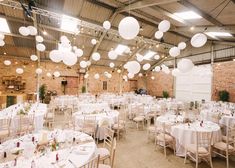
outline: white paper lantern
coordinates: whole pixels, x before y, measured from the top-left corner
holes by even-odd
[[[198,33],[194,35],[191,39],[191,45],[194,47],[198,47],[196,48],[201,47],[207,42],[207,36],[205,34],[201,33]]]
[[[119,69],[118,68],[117,73],[121,73],[121,69]]]
[[[186,47],[186,43],[185,42],[181,42],[178,44],[178,48],[181,50],[185,49]]]
[[[6,60],[5,59],[4,64],[7,66],[11,65],[11,61],[10,60]]]
[[[132,74],[136,74],[139,73],[139,72],[141,68],[140,64],[136,61],[132,61],[128,62],[126,66],[127,66],[127,71]]]
[[[180,74],[180,73],[179,69],[176,68],[172,70],[172,75],[176,77]]]
[[[126,69],[128,68],[128,61],[125,65],[124,63],[124,67],[123,65],[124,69]]]
[[[170,56],[174,57],[178,57],[176,56],[180,55],[180,49],[177,47],[172,47],[169,51]]]
[[[83,56],[84,53],[82,49],[78,48],[75,50],[75,53],[78,58],[79,57]]]
[[[113,50],[112,50],[108,52],[108,55],[109,59],[114,60],[118,57],[118,54]]]
[[[154,80],[156,78],[153,76],[151,76],[151,79]]]
[[[100,60],[100,54],[97,52],[96,52],[92,54],[92,58],[95,62],[96,61]]]
[[[108,73],[107,77],[110,78],[112,78],[112,74]]]
[[[38,74],[42,74],[42,69],[41,68],[37,68],[35,72]]]
[[[36,35],[36,40],[37,42],[42,43],[44,40],[42,36],[38,35],[37,37]]]
[[[158,26],[158,29],[162,32],[167,32],[170,28],[170,22],[166,20],[164,20],[160,22]]]
[[[141,73],[140,72],[138,76],[141,77],[144,75]]]
[[[4,34],[0,33],[0,40],[4,40],[5,36]]]
[[[75,51],[78,49],[77,46],[73,46],[72,48],[74,52]]]
[[[110,68],[114,68],[115,64],[112,62],[109,64]]]
[[[91,61],[88,60],[87,62],[87,66],[90,66],[91,65]]]
[[[28,36],[30,34],[30,30],[26,27],[23,26],[19,28],[19,33],[24,36]]]
[[[141,54],[137,53],[136,56],[138,62],[142,62],[144,59],[144,58]]]
[[[37,50],[42,52],[45,51],[46,48],[44,44],[40,43],[36,45],[36,48]]]
[[[33,26],[28,26],[27,28],[29,29],[30,35],[34,36],[37,35],[37,29]]]
[[[154,56],[155,61],[156,60],[159,60],[160,58],[160,56],[158,54]]]
[[[100,76],[97,72],[94,76],[94,77],[96,80],[100,78]]]
[[[103,23],[103,27],[107,30],[109,30],[111,27],[111,23],[108,21],[104,21]]]
[[[49,57],[53,62],[57,63],[61,61],[62,61],[62,55],[63,53],[61,51],[57,50],[53,50],[49,53]]]
[[[64,35],[60,37],[61,44],[62,43],[69,43],[70,42],[68,38],[66,37],[68,36],[64,36]]]
[[[130,73],[129,72],[127,76],[129,76],[127,77],[131,79],[134,78],[134,74]]]
[[[4,41],[0,39],[0,45],[1,47],[5,45],[5,42]]]
[[[25,71],[21,68],[17,68],[16,71],[16,73],[21,74]]]
[[[97,42],[97,40],[96,39],[92,39],[91,42],[91,44],[95,45]]]
[[[180,71],[181,72],[185,73],[191,71],[194,66],[193,62],[189,59],[186,59],[184,58],[182,59],[178,62],[177,67]]]
[[[147,70],[152,66],[148,63],[147,63],[143,65],[143,70]]]
[[[77,62],[77,56],[72,52],[67,52],[65,56],[64,54],[64,57],[62,59],[65,65],[66,64],[68,66],[72,66],[76,64]]]
[[[56,77],[60,77],[60,72],[56,71],[52,74]]]
[[[167,74],[171,73],[170,72],[169,68],[165,68],[164,70],[163,68],[163,72]]]
[[[128,17],[123,18],[119,24],[118,29],[119,33],[121,37],[127,40],[129,40],[133,39],[138,35],[140,27],[138,21],[133,17],[128,16]]]
[[[47,77],[51,77],[52,75],[52,74],[48,72],[46,75]]]
[[[163,32],[159,31],[158,30],[155,34],[155,38],[157,39],[161,39],[163,36]]]
[[[124,52],[124,53],[129,54],[131,51],[129,47],[127,47]]]
[[[161,67],[157,66],[154,68],[155,73],[156,72],[160,72],[161,71]]]
[[[82,68],[86,68],[87,66],[87,62],[85,61],[81,61],[80,64],[81,69]]]
[[[38,59],[39,58],[35,55],[31,55],[30,58],[32,61],[37,61]]]
[[[84,77],[86,80],[89,76],[89,74],[85,74]]]

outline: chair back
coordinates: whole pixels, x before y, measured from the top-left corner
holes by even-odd
[[[4,118],[0,119],[0,131],[6,131],[7,129],[9,135],[10,133],[11,119],[12,118]]]
[[[103,147],[107,148],[109,151],[112,151],[114,136],[114,131],[113,130],[109,128],[105,128],[105,134],[104,132],[105,137],[104,140]]]
[[[96,116],[85,116],[84,119],[83,127],[88,128],[86,127],[94,128],[95,130],[96,126]]]
[[[111,162],[111,168],[114,168],[114,163],[116,152],[116,138],[114,138],[112,151]]]
[[[234,146],[233,147],[235,151],[235,126],[227,126],[226,135],[226,140],[227,148],[227,150],[229,145],[230,145]]]
[[[213,132],[200,132],[196,131],[196,154],[200,153],[197,151],[199,151],[199,147],[203,147],[207,149],[210,154],[211,152],[211,142],[213,134]]]
[[[78,168],[98,168],[99,167],[99,163],[100,157],[99,155],[95,157],[85,164],[82,166]]]

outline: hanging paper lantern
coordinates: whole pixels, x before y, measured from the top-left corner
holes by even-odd
[[[28,36],[30,34],[30,30],[26,27],[23,26],[19,28],[19,33],[24,36]]]
[[[177,77],[180,73],[179,69],[176,68],[172,70],[172,75],[176,77],[176,75]]]
[[[48,72],[46,75],[48,76],[46,77],[51,77],[52,75],[52,74]]]
[[[125,51],[124,52],[124,53],[129,54],[131,51],[129,47],[127,47]]]
[[[191,71],[194,66],[193,62],[189,59],[186,59],[184,58],[182,59],[178,62],[177,67],[180,71],[181,72],[185,73]]]
[[[194,35],[191,39],[191,45],[194,47],[198,47],[196,48],[201,47],[207,42],[207,36],[205,34],[201,33],[198,33]]]
[[[21,74],[25,71],[21,68],[17,68],[16,71],[16,73]]]
[[[89,74],[85,74],[84,77],[86,80],[89,76]]]
[[[11,61],[10,60],[6,60],[5,59],[4,64],[7,66],[11,65]]]
[[[118,68],[117,73],[121,73],[121,70],[119,69]]]
[[[159,31],[158,30],[155,34],[155,38],[157,39],[161,39],[163,36],[163,32]]]
[[[112,78],[112,74],[109,73],[107,76],[108,78]]]
[[[108,21],[104,21],[103,23],[103,27],[107,30],[109,30],[111,27],[111,23]]]
[[[4,40],[5,36],[4,34],[0,33],[0,40]]]
[[[76,64],[77,62],[77,56],[72,52],[67,52],[65,56],[63,58],[62,56],[62,60],[64,63],[65,64],[68,66],[72,66]]]
[[[61,61],[62,61],[62,55],[63,53],[58,50],[53,50],[49,53],[49,57],[53,62],[57,63]]]
[[[144,75],[141,73],[140,72],[138,76],[141,77]]]
[[[83,56],[84,53],[82,49],[78,48],[75,50],[75,53],[78,58],[79,57]]]
[[[114,68],[115,64],[112,62],[109,64],[110,68]]]
[[[170,56],[175,57],[179,55],[180,55],[180,49],[177,47],[172,47],[169,51]]]
[[[44,44],[40,43],[36,45],[36,48],[37,50],[42,52],[45,51],[46,48]]]
[[[137,59],[138,62],[142,62],[144,59],[144,58],[141,54],[137,53],[136,55]]]
[[[136,61],[129,61],[126,65],[127,67],[126,68],[128,72],[132,74],[136,74],[139,73],[139,72],[141,68],[140,64]]]
[[[97,42],[97,40],[96,39],[92,39],[91,42],[94,46]]]
[[[81,61],[80,64],[81,69],[82,68],[86,68],[87,66],[87,62],[85,61]]]
[[[129,76],[127,77],[131,79],[134,78],[134,74],[130,73],[129,72],[127,76]]]
[[[152,66],[148,63],[147,63],[143,65],[143,70],[147,70]]]
[[[123,79],[126,80],[127,80],[127,76],[125,75],[123,75]]]
[[[41,68],[37,68],[35,72],[38,74],[42,74],[42,69]]]
[[[92,54],[92,58],[95,62],[96,61],[100,60],[100,54],[97,52],[96,52]]]
[[[44,40],[42,36],[38,35],[37,37],[36,35],[36,40],[37,42],[42,43]]]
[[[88,60],[87,62],[87,66],[90,66],[91,65],[91,61]]]
[[[69,43],[70,42],[68,38],[66,37],[68,36],[64,36],[64,35],[60,37],[61,44],[62,43]]]
[[[163,72],[167,74],[171,73],[170,72],[169,68],[168,67],[164,69],[163,68]]]
[[[34,36],[37,35],[37,29],[33,26],[28,26],[27,28],[29,29],[30,35]]]
[[[181,42],[178,44],[178,48],[181,50],[185,49],[186,47],[186,43],[185,42]]]
[[[109,51],[108,55],[109,59],[114,60],[118,57],[118,55],[114,50],[110,50],[112,51]]]
[[[158,66],[157,65],[154,69],[155,72],[160,72],[161,70],[162,69]]]
[[[156,78],[153,76],[151,76],[151,79],[154,80]]]
[[[96,80],[100,78],[100,76],[97,72],[94,76],[94,77]]]
[[[1,47],[5,45],[5,42],[4,41],[0,39],[0,45]]]
[[[138,21],[133,17],[128,16],[128,17],[123,18],[119,24],[118,29],[119,33],[121,37],[127,40],[129,40],[133,39],[138,35],[140,27]]]
[[[60,77],[60,72],[56,71],[52,74],[56,77]]]
[[[162,32],[167,32],[170,28],[170,22],[166,20],[164,20],[160,22],[158,26],[158,29]]]
[[[31,55],[30,58],[32,61],[37,61],[38,59],[39,58],[35,55]]]
[[[156,60],[159,60],[160,58],[160,56],[158,54],[154,56],[155,61]]]

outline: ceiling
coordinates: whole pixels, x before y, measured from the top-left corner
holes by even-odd
[[[0,54],[6,53],[9,57],[30,58],[30,54],[40,54],[41,60],[49,60],[48,56],[50,51],[57,48],[57,44],[61,35],[66,35],[70,40],[72,45],[80,47],[84,50],[84,56],[79,60],[90,60],[92,53],[98,51],[101,55],[101,60],[96,62],[92,60],[92,65],[105,66],[109,66],[110,61],[108,57],[108,52],[111,48],[115,48],[119,44],[124,44],[129,46],[131,50],[131,54],[124,54],[113,62],[120,67],[130,60],[135,59],[137,53],[144,54],[150,50],[158,52],[161,57],[160,60],[143,61],[141,64],[148,62],[153,66],[169,58],[169,48],[183,41],[188,43],[193,35],[198,32],[217,31],[225,31],[231,33],[234,37],[224,38],[218,38],[214,39],[209,37],[209,42],[207,46],[213,44],[235,46],[235,0],[209,0],[205,1],[201,0],[127,0],[35,0],[36,8],[35,22],[31,19],[26,17],[18,1],[5,0],[0,3],[0,17],[6,18],[11,31],[11,33],[6,35],[6,45],[0,48]],[[136,39],[128,41],[121,38],[117,33],[118,25],[122,18],[129,15],[133,16],[138,20],[141,27],[141,31]],[[36,44],[34,37],[30,36],[25,37],[19,34],[18,28],[22,26],[34,25],[36,24],[40,34],[44,37],[46,48],[46,52],[37,53],[35,48]],[[84,22],[80,33],[76,34],[69,32],[60,29],[61,20],[51,14],[58,16],[65,14],[77,18]],[[169,20],[171,24],[170,30],[166,32],[161,40],[155,40],[154,35],[158,29],[157,26],[164,19]],[[177,17],[172,13],[186,11],[192,10],[199,14],[203,18],[195,20],[184,20],[179,17],[178,20],[172,19]],[[109,20],[112,24],[112,29],[108,31],[102,30],[102,25],[105,20]],[[94,38],[99,42],[93,46],[90,41]],[[26,6],[29,2],[25,0],[23,2]],[[47,31],[47,35],[43,35],[43,31]],[[186,50],[192,49],[187,47]]]

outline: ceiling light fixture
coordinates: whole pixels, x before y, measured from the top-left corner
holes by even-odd
[[[150,60],[155,54],[156,56],[156,52],[149,50],[151,51],[148,51],[144,56],[145,61],[146,60]]]
[[[73,17],[67,16],[68,15],[63,15],[62,17],[61,26],[60,28],[67,31],[74,32],[76,30],[79,20]]]
[[[122,55],[128,48],[128,46],[120,44],[119,44],[114,51],[119,55]]]
[[[213,38],[218,37],[232,37],[232,34],[231,34],[227,32],[205,32],[205,34]]]
[[[1,24],[0,28],[0,32],[9,33],[11,33],[9,27],[9,26],[5,18],[0,18],[0,26]]]
[[[200,15],[193,11],[187,11],[183,12],[177,12],[173,14],[185,20],[198,19],[202,18]]]

